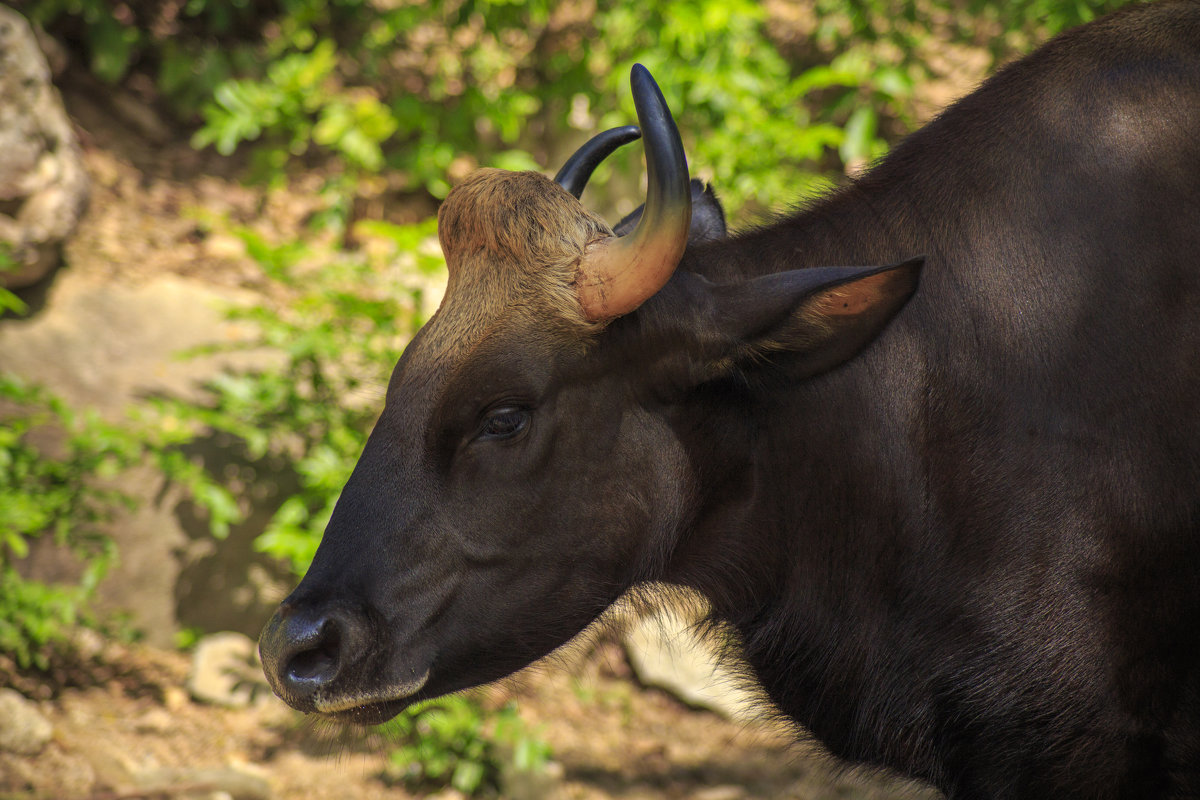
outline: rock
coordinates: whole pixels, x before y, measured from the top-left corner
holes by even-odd
[[[129,785],[134,771],[147,767],[143,762],[147,754],[130,747],[128,738],[105,735],[106,723],[97,715],[95,706],[83,697],[75,697],[64,708],[67,718],[62,727],[56,734],[56,746],[38,758],[39,763],[52,753],[62,752],[65,760],[81,765],[96,786],[107,787],[121,787]],[[56,795],[52,791],[46,796],[89,797],[92,793],[66,794]]]
[[[164,686],[162,690],[162,703],[164,708],[170,712],[176,712],[187,706],[190,701],[187,692],[177,686]]]
[[[97,659],[104,652],[106,645],[104,638],[94,629],[79,627],[71,634],[71,647],[80,660],[85,662]]]
[[[165,708],[154,707],[138,717],[134,722],[135,730],[141,733],[155,733],[164,734],[174,729],[176,722],[175,716]]]
[[[203,702],[230,707],[246,707],[262,695],[270,693],[257,660],[255,643],[243,634],[232,632],[224,632],[203,637],[197,644],[194,652],[191,673],[188,680],[188,689],[194,698]]]
[[[447,788],[434,794],[429,795],[427,800],[467,800],[466,795],[453,788]]]
[[[501,769],[501,795],[509,800],[544,800],[558,795],[565,776],[565,769],[559,762],[550,761],[533,770],[518,770],[509,765]]]
[[[669,609],[662,609],[637,621],[625,635],[625,646],[636,676],[643,684],[663,689],[689,705],[710,710],[732,719],[749,719],[764,705],[763,699],[747,687],[744,680],[717,658],[712,648],[694,634],[690,623],[682,613]]]
[[[199,387],[222,369],[250,369],[270,363],[262,352],[237,351],[193,358],[181,358],[187,350],[221,344],[235,345],[253,338],[255,331],[248,323],[227,319],[227,309],[252,297],[246,293],[220,292],[199,281],[167,275],[129,285],[70,270],[63,273],[48,293],[45,308],[33,317],[0,321],[0,368],[46,386],[75,407],[92,407],[112,421],[123,421],[126,408],[135,400],[160,394],[197,400],[204,396]]]
[[[23,755],[37,755],[52,738],[53,730],[51,725],[34,704],[18,693],[10,689],[0,687],[0,750]]]
[[[746,796],[743,787],[732,785],[719,785],[700,790],[692,795],[693,800],[740,800]]]
[[[142,771],[132,777],[141,792],[137,795],[200,798],[215,800],[219,797],[227,797],[233,800],[269,800],[271,793],[270,783],[261,775],[237,766],[217,768],[159,768]]]
[[[97,776],[90,764],[61,747],[48,747],[35,757],[24,756],[0,751],[0,797],[10,800],[17,798],[91,798],[96,794]]]
[[[50,69],[28,22],[13,10],[0,5],[0,286],[11,288],[25,287],[43,278],[58,262],[62,242],[72,234],[86,207],[89,193],[89,183],[73,128],[51,79]]]

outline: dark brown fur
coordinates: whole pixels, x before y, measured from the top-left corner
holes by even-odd
[[[442,233],[452,271],[447,303],[397,366],[384,412],[334,514],[310,572],[263,633],[263,661],[277,691],[300,709],[362,700],[346,717],[376,722],[417,700],[501,677],[564,644],[631,588],[665,582],[701,592],[775,705],[849,762],[893,769],[934,783],[951,798],[1200,798],[1200,125],[1200,1],[1176,0],[1133,8],[1067,34],[1008,68],[911,137],[859,181],[755,232],[689,248],[670,283],[641,307],[603,327],[579,325],[563,301],[570,261],[602,226],[537,178],[484,175],[446,202]]]

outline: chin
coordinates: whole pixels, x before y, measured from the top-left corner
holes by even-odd
[[[376,726],[391,720],[407,708],[417,702],[415,698],[375,702],[371,702],[361,705],[329,712],[320,711],[316,712],[321,716],[341,723],[364,727]]]

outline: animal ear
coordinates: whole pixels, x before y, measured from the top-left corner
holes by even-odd
[[[689,185],[692,204],[692,211],[687,240],[689,244],[697,244],[726,238],[727,232],[724,211],[711,186],[698,179],[692,178]],[[614,234],[621,236],[634,230],[643,213],[644,204],[622,219],[614,228]]]
[[[744,367],[749,363],[768,361],[782,363],[793,377],[805,377],[829,370],[848,360],[873,341],[916,290],[923,256],[883,267],[827,267],[803,269],[769,275],[734,284],[712,286],[714,321],[721,337],[733,350],[725,353],[722,361]]]
[[[639,364],[637,371],[657,390],[686,390],[706,382],[772,365],[795,381],[827,371],[852,358],[876,338],[916,290],[923,256],[888,266],[804,268],[726,284],[715,284],[694,273],[678,270],[664,288],[634,312],[616,320],[604,333],[614,345],[613,355],[622,365]]]
[[[729,284],[715,284],[693,273],[678,271],[662,292],[617,329],[628,328],[633,334],[625,358],[652,360],[645,373],[659,376],[667,385],[692,386],[738,371],[745,372],[771,363],[793,379],[805,378],[833,368],[856,355],[874,339],[915,292],[923,257],[883,267],[828,267],[793,270]]]

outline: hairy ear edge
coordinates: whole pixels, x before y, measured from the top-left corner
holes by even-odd
[[[694,273],[678,272],[660,295],[610,329],[618,335],[620,359],[645,363],[644,374],[648,384],[680,391],[738,372],[748,373],[767,366],[794,382],[833,368],[855,356],[875,339],[915,292],[923,257],[891,265],[863,267],[822,267],[793,270],[729,284],[715,284]]]
[[[791,274],[797,279],[791,312],[777,324],[746,343],[757,358],[769,358],[778,354],[795,361],[790,372],[797,378],[807,377],[833,368],[855,356],[876,338],[916,291],[924,256],[887,266],[851,269],[829,268],[841,274],[830,275],[831,280],[822,283],[815,270],[799,270]]]

